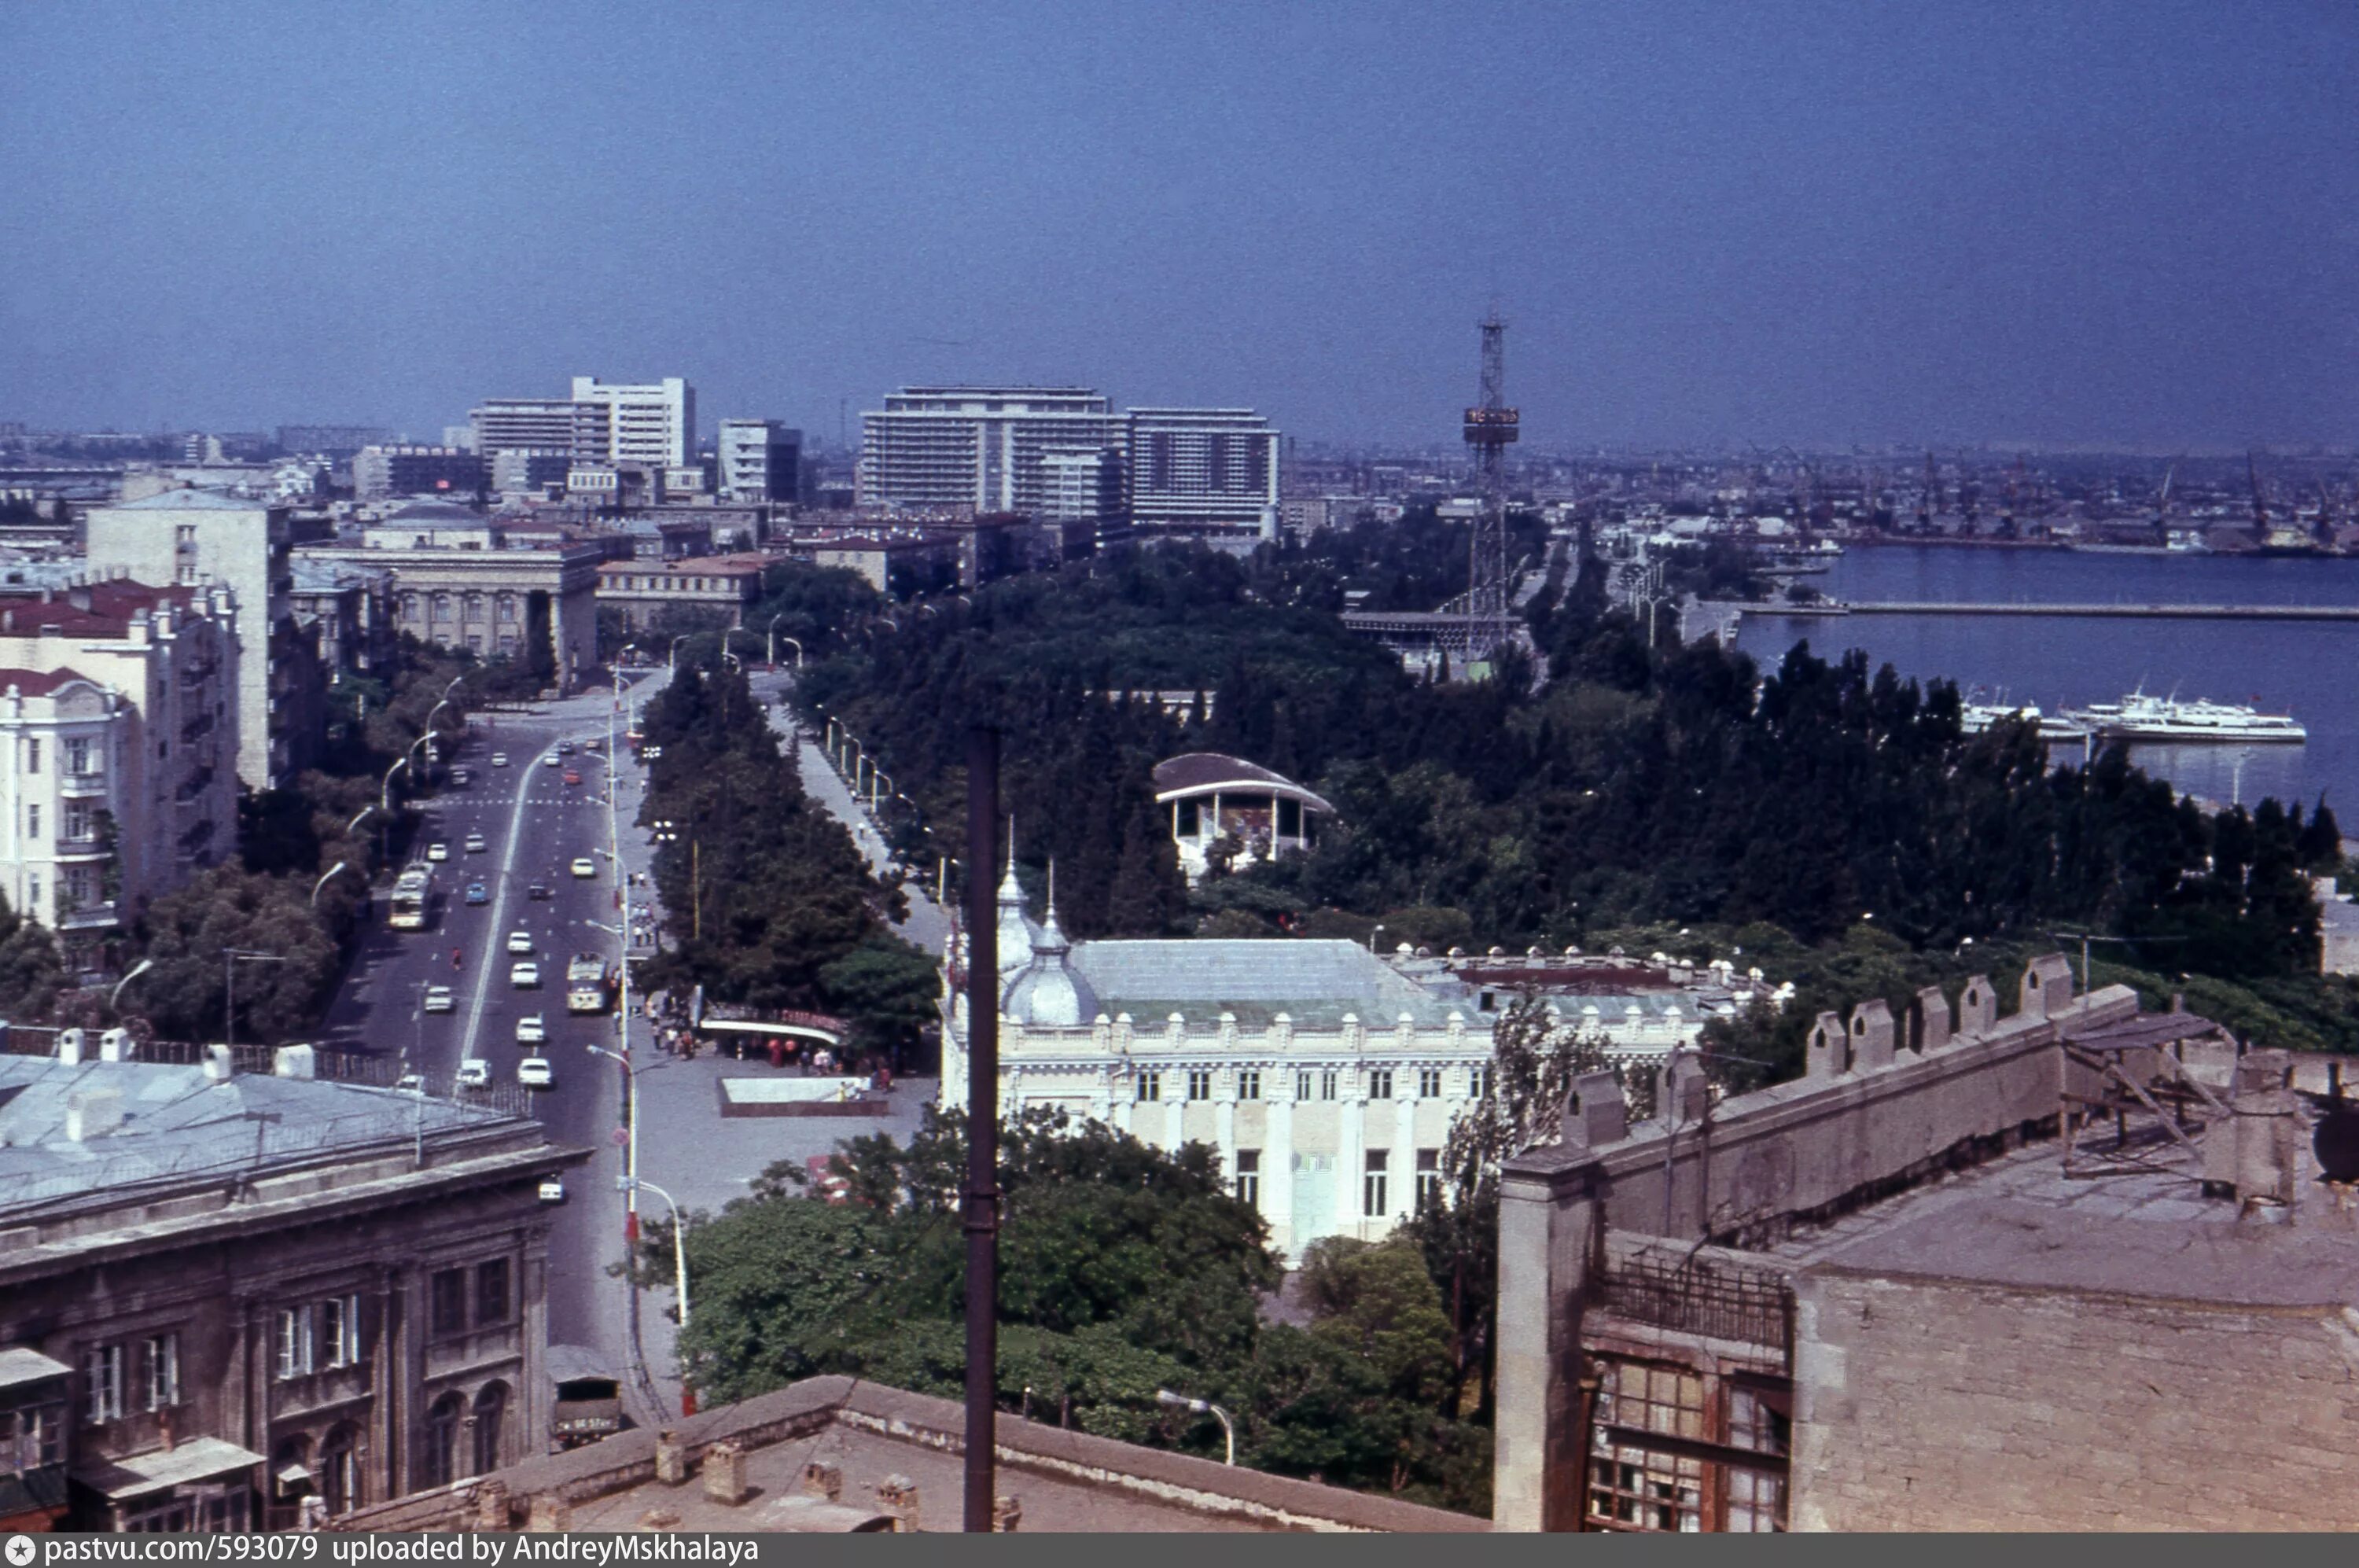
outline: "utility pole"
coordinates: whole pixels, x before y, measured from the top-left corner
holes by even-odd
[[[998,1207],[996,1179],[998,1084],[996,909],[992,863],[998,804],[999,735],[978,724],[968,735],[967,892],[968,1167],[962,1216],[967,1246],[965,1292],[966,1361],[963,1530],[985,1534],[993,1530],[995,1497],[996,1283]]]

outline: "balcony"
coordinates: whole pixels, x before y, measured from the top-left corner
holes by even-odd
[[[107,930],[116,927],[120,923],[116,903],[110,900],[85,904],[61,915],[59,923],[61,930],[70,931]]]
[[[93,768],[82,771],[60,774],[60,789],[61,794],[70,797],[82,797],[105,794],[107,790],[107,776],[103,770]]]

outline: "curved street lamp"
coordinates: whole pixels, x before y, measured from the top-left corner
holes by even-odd
[[[677,653],[679,646],[683,642],[690,639],[693,634],[683,634],[673,637],[668,654],[668,670],[677,672]]]
[[[122,990],[134,980],[154,967],[152,959],[144,958],[117,982],[110,996],[109,1013],[119,1015],[119,1000]]]
[[[317,909],[320,894],[329,880],[338,874],[351,869],[346,862],[340,860],[318,879],[310,897],[311,907]]]
[[[382,809],[388,813],[393,810],[390,796],[391,783],[395,774],[408,767],[408,756],[406,749],[404,754],[395,761],[385,776],[381,802]]]
[[[1156,1395],[1157,1403],[1167,1407],[1189,1410],[1198,1414],[1212,1414],[1219,1420],[1223,1429],[1226,1450],[1225,1464],[1233,1466],[1234,1463],[1234,1429],[1230,1415],[1220,1407],[1206,1400],[1186,1397],[1166,1389],[1158,1389]]]

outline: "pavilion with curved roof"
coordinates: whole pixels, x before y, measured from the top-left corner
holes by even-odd
[[[1224,754],[1197,751],[1159,762],[1152,773],[1157,802],[1168,809],[1182,867],[1192,883],[1210,868],[1212,845],[1226,838],[1237,845],[1233,864],[1240,866],[1307,849],[1314,842],[1313,819],[1334,814],[1334,808],[1316,793],[1266,768]]]

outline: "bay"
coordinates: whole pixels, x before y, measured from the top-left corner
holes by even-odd
[[[2036,703],[2047,712],[2118,698],[2135,690],[2248,704],[2270,713],[2289,713],[2309,730],[2307,745],[2134,746],[2133,760],[2186,792],[2214,801],[2325,798],[2355,826],[2359,816],[2359,623],[1948,615],[1876,615],[1807,620],[1747,615],[1738,646],[1769,669],[1799,640],[1830,659],[1853,647],[1917,680],[1946,677],[1980,700]],[[1806,580],[1834,599],[1863,602],[2359,604],[2359,559],[2225,557],[1916,546],[1853,547],[1825,574]],[[2079,747],[2059,743],[2057,760],[2077,759]]]

